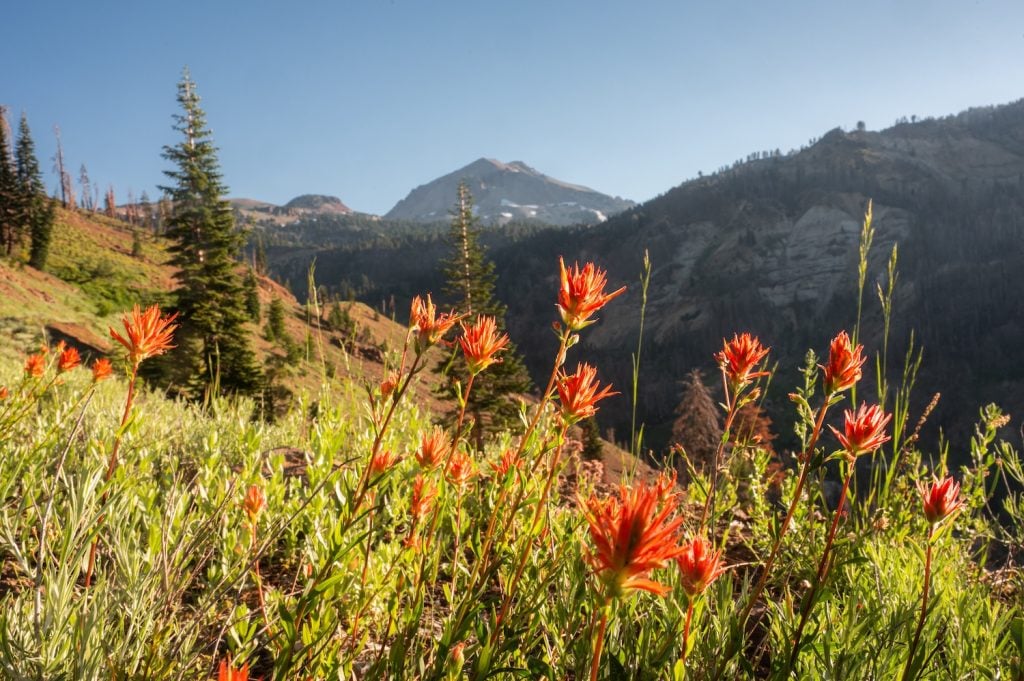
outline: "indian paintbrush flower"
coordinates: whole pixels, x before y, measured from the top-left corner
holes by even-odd
[[[960,496],[960,484],[951,477],[945,477],[938,479],[934,477],[929,487],[920,481],[917,486],[922,498],[924,513],[930,524],[935,525],[963,508],[964,503]]]
[[[434,468],[447,458],[450,447],[450,441],[446,432],[441,426],[434,426],[431,431],[422,436],[420,446],[414,454],[416,460],[422,468],[429,470]]]
[[[581,271],[577,263],[571,268],[565,268],[564,260],[559,257],[560,273],[560,287],[557,307],[564,324],[572,331],[577,331],[593,323],[592,315],[626,290],[624,286],[609,294],[603,293],[608,280],[605,271],[597,267],[592,263],[586,263]]]
[[[700,594],[719,576],[725,571],[721,558],[721,551],[715,551],[712,545],[700,536],[697,536],[682,546],[683,552],[675,558],[681,574],[681,584],[688,597],[692,599]]]
[[[437,489],[420,474],[414,479],[410,510],[414,525],[424,518],[431,510],[437,495]]]
[[[739,390],[749,384],[753,379],[768,375],[768,371],[753,371],[767,355],[770,349],[762,346],[758,338],[747,333],[735,335],[731,341],[723,341],[723,350],[715,354],[715,358],[725,375],[730,387],[734,394]]]
[[[230,655],[225,659],[221,660],[218,673],[218,681],[248,681],[249,675],[249,668],[247,663],[242,665],[241,669],[235,669],[231,661]]]
[[[497,462],[491,462],[490,466],[495,474],[499,478],[505,478],[510,470],[516,469],[517,471],[522,461],[514,449],[506,449],[500,458]]]
[[[371,475],[378,476],[382,475],[395,465],[398,459],[397,454],[387,450],[382,450],[372,457],[370,464],[370,469]]]
[[[831,341],[828,365],[823,366],[823,379],[826,396],[830,396],[846,390],[854,386],[862,378],[862,366],[867,358],[863,356],[863,345],[853,346],[846,332],[842,331]]]
[[[251,523],[255,524],[256,519],[266,506],[266,500],[265,495],[261,487],[256,484],[252,484],[247,489],[243,502],[243,507],[246,513],[249,517]]]
[[[831,429],[851,459],[861,454],[873,452],[890,439],[885,433],[885,428],[891,419],[891,415],[887,414],[877,405],[868,406],[862,403],[855,413],[849,410],[844,411],[845,423],[843,434],[830,425]]]
[[[81,359],[80,355],[77,349],[68,345],[59,354],[57,362],[58,371],[62,373],[73,369],[80,365]]]
[[[671,588],[648,578],[652,570],[664,567],[683,551],[677,544],[678,530],[682,523],[682,518],[674,515],[677,504],[676,498],[660,483],[650,486],[638,482],[632,487],[620,485],[618,498],[612,497],[603,500],[591,495],[582,505],[596,551],[585,556],[606,589],[606,597],[613,598],[626,595],[635,590],[642,590],[662,596],[669,592]]]
[[[499,334],[494,316],[479,315],[475,324],[469,327],[460,323],[464,333],[458,340],[463,352],[469,371],[472,375],[478,374],[492,364],[502,361],[495,356],[506,347],[509,341],[507,334]]]
[[[598,391],[599,384],[596,380],[596,369],[587,363],[579,363],[575,373],[570,375],[560,373],[556,387],[561,405],[561,417],[566,424],[571,425],[595,415],[597,411],[595,404],[606,397],[617,394],[611,390],[611,386],[606,386]]]
[[[425,301],[419,296],[415,296],[412,301],[410,316],[410,327],[416,331],[416,350],[421,352],[440,341],[443,337],[463,316],[457,314],[453,311],[437,316],[436,306],[432,302],[430,295],[428,294]]]
[[[460,449],[452,453],[449,459],[446,471],[446,476],[449,481],[460,488],[468,482],[476,473],[472,458]]]
[[[91,369],[94,383],[97,383],[110,377],[112,373],[112,366],[109,360],[105,358],[98,358],[93,364]]]
[[[27,376],[34,378],[40,378],[43,374],[45,370],[45,360],[43,354],[30,354],[26,359],[24,367],[24,371]]]
[[[111,327],[110,336],[128,350],[130,363],[136,367],[145,359],[159,355],[174,347],[171,343],[173,332],[178,326],[172,322],[177,318],[177,313],[164,317],[157,305],[152,305],[143,312],[137,304],[122,320],[126,335],[122,336]]]

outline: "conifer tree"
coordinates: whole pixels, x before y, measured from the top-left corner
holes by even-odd
[[[95,202],[92,195],[92,187],[86,166],[83,162],[80,167],[79,176],[79,181],[81,189],[82,203],[83,210],[95,211]]]
[[[444,261],[443,270],[446,281],[445,292],[459,312],[467,313],[472,317],[483,314],[495,317],[499,328],[503,328],[507,307],[495,297],[496,276],[493,263],[487,259],[480,241],[481,230],[473,209],[473,199],[466,182],[459,185],[456,203],[453,209],[448,239],[451,250],[449,258]],[[502,354],[503,360],[475,378],[466,411],[474,418],[474,433],[477,446],[482,446],[484,430],[503,429],[516,419],[519,407],[512,396],[530,391],[532,385],[524,364],[514,345],[510,343]],[[446,369],[446,378],[440,389],[445,395],[454,396],[456,380],[465,385],[468,373],[461,355],[456,352]]]
[[[235,258],[242,243],[241,234],[236,231],[231,207],[223,197],[227,190],[222,182],[217,156],[194,83],[186,69],[178,88],[177,100],[183,110],[175,116],[174,128],[183,138],[174,146],[165,146],[163,156],[176,167],[164,173],[172,182],[161,189],[168,194],[173,206],[167,225],[167,235],[172,241],[172,262],[177,268],[176,308],[181,315],[181,327],[177,335],[178,349],[175,355],[179,367],[183,360],[193,359],[189,385],[197,395],[206,390],[246,393],[254,393],[261,387],[262,376],[250,345],[242,283]]]
[[[12,147],[10,130],[7,124],[5,107],[0,107],[0,244],[8,256],[12,255],[21,237],[19,214],[20,210],[20,194]]]
[[[673,421],[671,441],[682,446],[691,464],[698,470],[707,470],[713,461],[722,436],[722,432],[715,404],[701,378],[701,372],[694,368],[685,381],[680,403],[676,410],[677,418]]]
[[[19,133],[16,150],[17,177],[20,195],[19,206],[19,217],[22,233],[28,231],[31,239],[29,265],[40,270],[44,269],[47,258],[55,214],[53,205],[47,197],[26,116],[23,112],[19,126]]]
[[[244,281],[245,301],[246,310],[251,321],[255,323],[259,323],[261,316],[261,305],[259,297],[259,286],[257,278],[253,269],[249,267]]]

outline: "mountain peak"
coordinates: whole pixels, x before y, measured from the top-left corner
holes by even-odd
[[[465,166],[415,189],[386,214],[385,218],[425,222],[446,221],[460,182],[467,182],[474,199],[477,215],[486,223],[503,223],[517,219],[534,220],[554,225],[591,224],[602,222],[610,215],[632,207],[632,202],[603,194],[587,187],[569,183],[545,175],[522,161],[505,162],[492,158],[482,157]]]
[[[326,213],[333,213],[346,214],[352,212],[350,208],[346,205],[336,196],[316,194],[305,194],[294,198],[285,204],[284,208],[290,210],[299,210]]]

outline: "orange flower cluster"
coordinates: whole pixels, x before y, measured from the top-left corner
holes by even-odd
[[[416,350],[420,353],[439,342],[450,329],[465,316],[458,315],[453,311],[437,316],[437,310],[428,293],[425,301],[419,296],[414,297],[411,305],[410,326],[416,333]]]
[[[446,431],[440,426],[434,426],[432,430],[421,437],[421,444],[414,456],[419,465],[426,470],[430,470],[434,468],[447,458],[450,447],[450,442]]]
[[[398,455],[388,450],[382,450],[372,457],[370,464],[370,472],[372,476],[379,476],[385,473],[397,463],[398,459]]]
[[[747,385],[756,378],[769,375],[767,371],[754,371],[755,367],[767,356],[769,349],[762,346],[758,338],[748,333],[738,335],[734,334],[732,341],[723,341],[723,350],[714,356],[725,375],[730,387],[734,394]]]
[[[861,454],[873,452],[890,439],[885,433],[885,428],[891,419],[891,415],[887,414],[877,405],[868,406],[862,403],[856,413],[849,410],[844,411],[845,423],[843,434],[830,425],[830,427],[851,459]]]
[[[229,654],[227,658],[222,660],[219,667],[218,676],[218,681],[248,681],[249,677],[249,667],[247,663],[242,665],[241,669],[235,669],[231,662],[231,658]]]
[[[99,358],[94,363],[92,367],[93,382],[97,383],[110,377],[112,373],[112,366],[109,360],[105,358]]]
[[[567,269],[561,256],[559,262],[561,282],[557,307],[564,324],[572,331],[577,331],[597,321],[590,318],[613,299],[625,292],[624,286],[609,294],[603,293],[607,283],[606,273],[592,263],[586,263],[581,271],[577,263],[571,268]]]
[[[828,365],[823,366],[823,379],[826,395],[831,396],[849,389],[855,385],[862,377],[862,366],[867,359],[863,355],[863,345],[853,346],[846,332],[842,331],[831,341]]]
[[[475,324],[469,327],[460,323],[464,334],[458,339],[471,375],[476,375],[493,364],[502,361],[495,356],[506,347],[509,341],[507,334],[499,334],[494,316],[479,315]]]
[[[700,595],[713,581],[725,571],[721,558],[722,552],[714,550],[710,543],[698,536],[683,546],[683,552],[675,558],[681,573],[681,583],[684,590],[690,598]]]
[[[137,304],[130,313],[123,317],[122,321],[127,337],[121,335],[111,328],[110,336],[128,350],[131,366],[136,367],[145,359],[159,355],[174,347],[171,343],[173,332],[178,326],[172,322],[177,318],[177,313],[164,317],[157,305],[152,305],[143,312]]]
[[[250,522],[254,524],[258,516],[266,506],[266,500],[265,495],[262,489],[259,485],[253,484],[248,487],[243,502],[243,507],[246,513],[249,517]]]
[[[431,510],[437,495],[437,489],[420,474],[414,479],[410,510],[414,526],[420,522]]]
[[[449,459],[446,474],[447,479],[453,484],[460,488],[466,484],[476,473],[475,467],[472,458],[461,449],[452,453]]]
[[[616,598],[640,589],[663,597],[670,591],[669,587],[648,578],[652,570],[664,567],[684,551],[677,543],[677,534],[683,518],[674,515],[677,501],[668,484],[663,481],[650,486],[640,483],[631,488],[621,484],[618,498],[612,497],[602,500],[592,495],[583,505],[583,510],[596,551],[586,557],[604,585],[608,598]]]
[[[79,366],[81,359],[80,355],[77,349],[68,345],[62,349],[58,357],[57,363],[58,371],[61,373],[71,370]]]
[[[506,449],[498,461],[490,464],[493,471],[496,477],[503,479],[507,476],[508,472],[513,469],[518,470],[522,462],[514,449]]]
[[[571,425],[595,415],[597,411],[595,404],[601,400],[618,393],[612,391],[610,385],[598,390],[599,384],[596,379],[597,369],[586,363],[579,363],[575,373],[570,375],[561,374],[556,386],[561,406],[561,417],[566,424]]]
[[[40,353],[28,355],[24,367],[24,371],[26,375],[32,378],[40,378],[44,374],[45,368],[45,360],[44,355]]]
[[[920,482],[918,484],[918,490],[922,497],[924,513],[930,524],[934,525],[951,516],[963,508],[964,503],[960,496],[960,485],[951,477],[946,477],[939,479],[933,477],[932,485],[927,486]]]

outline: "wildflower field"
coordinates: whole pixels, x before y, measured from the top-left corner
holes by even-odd
[[[413,300],[406,346],[392,357],[386,380],[368,387],[329,380],[272,424],[257,418],[259,404],[219,398],[204,406],[172,401],[143,387],[139,367],[174,344],[175,320],[155,307],[125,312],[123,326],[110,330],[121,356],[86,366],[73,347],[44,348],[0,372],[0,678],[21,680],[82,679],[1024,679],[1024,620],[1019,563],[1024,528],[1023,471],[1018,453],[995,435],[1008,419],[994,406],[981,412],[967,467],[949,469],[946,449],[920,440],[904,380],[878,396],[856,389],[874,354],[842,330],[824,330],[791,394],[801,446],[776,468],[760,442],[739,437],[732,426],[739,409],[762,398],[771,356],[767,341],[737,332],[713,358],[722,376],[724,433],[712,467],[646,480],[625,478],[613,494],[594,489],[578,469],[574,427],[615,393],[591,366],[573,358],[574,348],[615,292],[599,267],[560,264],[561,289],[553,292],[551,319],[560,342],[539,401],[523,406],[521,424],[477,449],[464,408],[475,378],[498,362],[509,340],[490,319],[437,310],[429,295]],[[460,386],[461,413],[453,427],[443,428],[410,398],[428,347],[456,342],[470,373]],[[838,481],[839,500],[826,501],[825,476]]]

